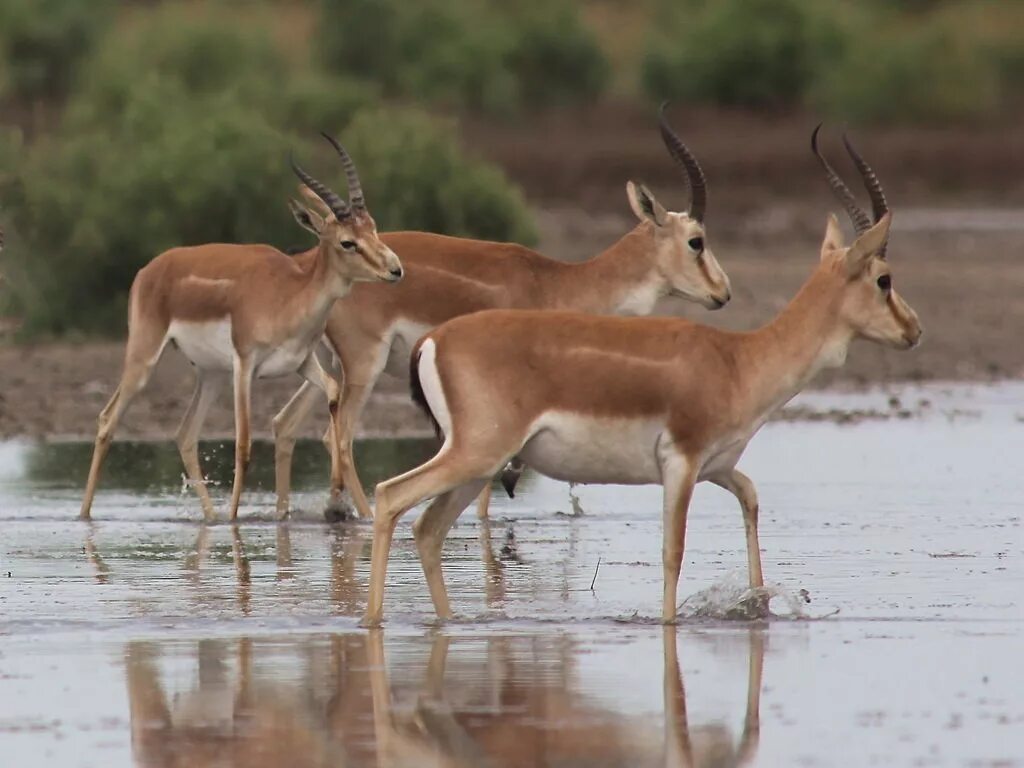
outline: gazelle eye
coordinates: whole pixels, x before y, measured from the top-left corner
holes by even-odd
[[[340,243],[341,247],[346,250],[354,250],[357,246],[356,241],[346,240]]]
[[[879,277],[877,281],[877,285],[883,292],[887,292],[891,290],[891,275],[886,274]]]
[[[700,253],[704,248],[704,241],[702,237],[696,237],[690,239],[687,244],[694,251]]]

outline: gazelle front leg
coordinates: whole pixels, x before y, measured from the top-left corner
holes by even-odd
[[[730,492],[736,497],[741,506],[743,515],[747,550],[749,586],[753,588],[762,588],[764,583],[758,536],[758,526],[759,506],[755,487],[751,479],[738,470],[732,469],[727,472],[707,478],[712,482]]]
[[[662,468],[662,483],[664,487],[663,512],[663,571],[664,577],[662,619],[665,623],[675,622],[677,616],[677,587],[684,554],[685,534],[688,509],[697,477],[695,462],[680,452],[673,446],[668,446],[661,460]]]
[[[232,522],[236,520],[247,467],[249,462],[251,449],[251,386],[254,370],[254,361],[251,354],[236,354],[234,361],[234,395],[236,436],[235,455],[235,470],[229,518]]]

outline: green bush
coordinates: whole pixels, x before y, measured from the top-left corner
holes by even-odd
[[[240,25],[234,15],[172,5],[155,9],[127,28],[113,31],[95,57],[85,66],[67,119],[76,124],[102,123],[111,115],[117,115],[151,89],[159,90],[164,97],[174,96],[167,109],[177,109],[185,102],[208,97],[227,97],[264,113],[271,122],[285,128],[303,131],[336,130],[347,123],[357,110],[375,100],[377,89],[366,83],[313,70],[304,61],[293,62],[273,39],[270,31],[259,24]]]
[[[166,112],[156,93],[151,101],[133,103],[125,116],[125,132],[101,130],[64,132],[34,146],[21,167],[19,193],[12,196],[12,214],[24,246],[5,255],[12,284],[21,297],[27,332],[112,331],[124,328],[127,292],[137,269],[170,246],[208,242],[294,242],[296,229],[282,201],[294,182],[285,163],[288,147],[297,145],[256,111],[225,101]]]
[[[994,57],[981,50],[978,44],[954,25],[941,19],[912,24],[880,23],[876,20],[856,34],[857,42],[846,47],[843,56],[822,69],[820,79],[814,86],[813,101],[825,111],[838,117],[864,122],[916,122],[971,119],[993,114],[1000,106],[1002,84],[999,65]]]
[[[521,193],[507,181],[501,171],[485,163],[467,158],[460,150],[448,126],[420,112],[411,110],[373,110],[360,113],[343,135],[346,146],[357,162],[368,197],[368,204],[382,230],[411,229],[533,244],[537,233]]]
[[[111,0],[3,0],[0,4],[0,95],[7,99],[28,102],[44,99],[61,99],[68,93],[77,65],[89,52],[109,22],[113,5]]]
[[[643,64],[642,75],[644,89],[652,99],[686,100],[755,107],[793,106],[800,103],[813,79],[820,60],[841,45],[841,36],[827,13],[822,13],[820,6],[798,0],[720,0],[716,2],[688,5],[670,15],[667,23],[655,40]]]
[[[321,0],[322,13],[318,41],[323,61],[331,70],[359,76],[380,84],[388,95],[414,99],[426,103],[496,112],[517,110],[529,105],[590,99],[603,90],[608,78],[608,63],[593,36],[580,20],[578,6],[570,0],[533,1],[508,5],[495,1],[468,0]]]

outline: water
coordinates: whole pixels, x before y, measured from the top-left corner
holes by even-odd
[[[182,486],[176,450],[170,445],[122,444],[113,451],[91,525],[75,521],[89,446],[12,443],[0,447],[0,761],[4,765],[113,766],[442,765],[446,766],[853,765],[1024,765],[1024,544],[1020,458],[1024,453],[1024,387],[944,387],[886,393],[805,396],[799,404],[807,411],[855,410],[875,415],[840,426],[828,420],[772,423],[756,438],[741,463],[760,494],[762,556],[777,619],[749,621],[724,618],[744,599],[745,563],[741,515],[733,497],[711,486],[699,487],[690,515],[681,592],[686,619],[676,628],[660,627],[660,496],[658,488],[574,487],[580,516],[566,485],[526,474],[513,501],[495,494],[490,526],[465,514],[445,547],[445,573],[458,621],[437,629],[405,518],[396,537],[385,600],[386,628],[372,633],[357,629],[368,578],[370,531],[363,525],[328,527],[319,518],[327,467],[320,444],[303,444],[297,454],[298,516],[284,526],[273,523],[270,451],[259,445],[239,526],[201,526],[198,503]],[[369,442],[358,447],[367,484],[405,468],[431,453],[431,441]],[[225,485],[230,478],[230,449],[205,445],[212,477]]]

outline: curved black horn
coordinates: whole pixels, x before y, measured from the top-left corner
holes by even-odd
[[[889,210],[883,189],[879,180],[871,167],[855,149],[844,131],[843,136],[843,142],[854,164],[861,175],[871,200],[874,220],[876,224]]]
[[[365,209],[366,205],[357,171],[353,161],[345,149],[331,136],[325,132],[321,132],[322,136],[332,145],[340,157],[347,180],[349,201],[352,208]]]
[[[289,153],[289,162],[293,171],[299,179],[321,199],[335,215],[335,217],[340,219],[350,215],[350,210],[347,204],[335,193],[325,185],[311,176],[296,164],[293,154]]]
[[[668,105],[667,101],[661,104],[659,119],[662,138],[670,154],[684,170],[691,190],[691,202],[689,214],[695,220],[703,222],[707,204],[706,178],[696,158],[670,126],[665,115],[665,111]]]
[[[870,229],[872,222],[864,211],[857,203],[854,195],[819,151],[817,141],[822,124],[820,122],[812,132],[811,143],[812,151],[824,169],[828,183],[836,197],[844,206],[851,220],[858,235]]]

